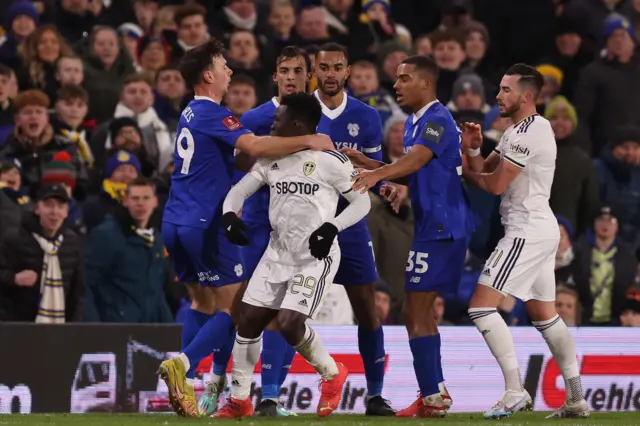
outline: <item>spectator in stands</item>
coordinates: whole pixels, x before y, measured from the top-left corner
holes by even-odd
[[[134,0],[133,3],[135,16],[137,21],[136,24],[140,26],[143,30],[143,33],[152,33],[153,25],[155,21],[159,7],[159,0]]]
[[[68,213],[68,194],[62,186],[55,184],[43,185],[38,192],[34,213],[23,218],[18,233],[2,240],[0,244],[0,321],[18,321],[42,323],[55,323],[76,322],[82,319],[84,283],[80,238],[70,230],[65,229],[63,225]]]
[[[9,95],[11,72],[10,68],[0,63],[0,148],[4,145],[14,128],[14,113]]]
[[[136,71],[139,71],[136,60],[137,56],[137,52],[138,42],[143,34],[143,30],[138,25],[131,23],[126,23],[119,26],[117,32],[120,41],[126,50],[134,66],[136,66]]]
[[[557,148],[556,168],[550,196],[550,205],[555,214],[566,218],[578,235],[591,228],[593,219],[600,205],[600,199],[597,179],[592,161],[578,145],[575,132],[578,127],[578,118],[575,108],[565,97],[557,96],[547,106],[543,115],[550,121],[556,138]]]
[[[580,33],[588,36],[593,40],[598,40],[601,36],[603,30],[606,31],[607,24],[606,19],[612,12],[621,13],[625,12],[628,8],[630,1],[626,0],[598,0],[594,1],[568,1],[564,10],[564,14],[579,26]]]
[[[176,32],[177,28],[175,22],[175,12],[179,6],[175,4],[170,4],[162,6],[158,11],[153,27],[153,34],[160,36],[168,42],[177,40],[177,36]]]
[[[355,63],[351,66],[351,73],[348,82],[350,94],[357,99],[374,108],[378,111],[383,126],[389,117],[394,113],[402,113],[401,109],[397,103],[395,97],[380,87],[380,83],[377,68],[373,63],[363,60]]]
[[[382,154],[384,163],[392,163],[396,161],[404,155],[404,126],[408,116],[401,111],[391,115],[386,121],[384,125],[383,153]]]
[[[69,55],[67,56],[63,56],[57,61],[55,78],[59,85],[62,86],[69,84],[79,86],[84,82],[84,69],[82,61],[80,58],[74,55]]]
[[[537,110],[539,114],[544,114],[546,106],[551,100],[557,96],[560,91],[563,81],[564,76],[561,70],[556,66],[549,64],[541,64],[535,68],[541,73],[544,78],[544,84],[536,102],[537,104]]]
[[[52,184],[57,184],[63,186],[69,197],[68,206],[69,204],[68,214],[63,226],[79,235],[86,235],[86,228],[84,225],[84,219],[82,209],[80,203],[73,197],[73,193],[76,186],[76,171],[71,161],[71,157],[67,152],[61,151],[53,156],[52,161],[44,165],[41,185]]]
[[[466,55],[464,49],[464,43],[459,33],[451,30],[439,31],[432,35],[431,39],[433,44],[433,57],[439,69],[439,76],[437,84],[437,96],[440,102],[445,104],[451,101],[454,83],[462,74],[470,72],[469,68],[464,66]]]
[[[84,204],[84,220],[88,234],[95,227],[102,223],[106,215],[112,212],[121,204],[126,192],[127,185],[134,181],[141,173],[141,167],[139,159],[135,155],[123,150],[115,153],[107,159],[106,166],[105,177],[101,185],[101,189],[98,195],[90,197]]]
[[[63,136],[71,141],[77,147],[79,154],[87,169],[93,168],[94,164],[94,157],[88,142],[92,134],[90,129],[83,124],[88,111],[88,94],[81,86],[73,85],[64,85],[58,91],[57,100],[54,107],[54,114],[51,118],[54,134]]]
[[[56,9],[56,25],[61,34],[69,43],[74,44],[90,33],[93,27],[102,23],[100,12],[102,11],[100,5],[103,2],[84,0],[60,0],[59,5]]]
[[[241,30],[249,31],[257,36],[266,34],[267,25],[266,20],[266,14],[259,13],[259,9],[254,0],[227,0],[225,5],[222,9],[215,13],[208,13],[208,27],[212,31],[212,35],[228,44],[232,34],[236,31]]]
[[[157,171],[155,163],[150,159],[143,141],[143,135],[141,130],[134,119],[129,117],[121,117],[110,122],[109,132],[109,136],[113,142],[111,147],[104,155],[105,160],[122,149],[136,156],[140,162],[142,175],[149,177],[153,175]],[[104,162],[100,162],[102,169],[104,170]]]
[[[145,160],[152,164],[155,170],[163,170],[173,158],[174,143],[167,125],[161,120],[153,107],[154,99],[153,84],[146,74],[132,74],[125,79],[120,101],[114,113],[112,118],[130,117],[135,119],[141,131],[145,154]],[[92,150],[97,158],[101,158],[103,153],[107,152],[113,146],[114,142],[109,131],[112,121],[108,121],[102,124],[90,142]],[[147,171],[143,170],[146,176]]]
[[[637,76],[640,65],[640,58],[636,53],[637,35],[623,16],[613,15],[607,19],[603,32],[606,49],[602,58],[596,60],[583,69],[575,89],[574,104],[578,113],[579,122],[577,143],[593,158],[598,155],[616,129],[623,125],[636,124],[637,118],[635,111],[640,110],[640,85]]]
[[[556,290],[556,296],[555,305],[557,313],[563,320],[567,326],[572,327],[579,326],[581,317],[580,306],[578,299],[578,295],[576,291],[563,285],[559,285]]]
[[[137,55],[138,63],[142,71],[150,71],[154,72],[167,64],[169,48],[162,37],[158,36],[151,36],[147,35],[142,37],[138,40]]]
[[[458,122],[476,122],[482,126],[484,138],[482,149],[484,154],[488,155],[497,144],[500,139],[499,133],[487,125],[488,120],[488,116],[492,111],[492,107],[486,102],[485,89],[482,79],[475,73],[461,74],[456,80],[453,85],[451,94],[452,98],[447,107]]]
[[[582,324],[594,325],[610,325],[616,323],[621,313],[627,291],[633,285],[636,271],[636,260],[633,253],[618,237],[618,220],[611,207],[605,206],[600,211],[594,222],[593,233],[588,233],[586,237],[574,247],[575,256],[574,265],[574,280],[583,310]]]
[[[388,325],[393,323],[392,319],[390,315],[391,311],[392,299],[391,292],[388,285],[382,280],[377,280],[375,287],[375,301],[376,315],[382,324]]]
[[[398,66],[408,57],[408,49],[402,44],[397,41],[388,41],[381,45],[377,52],[377,64],[382,72],[380,83],[380,87],[390,94],[395,94],[395,90],[393,87],[396,81],[396,74]]]
[[[0,46],[0,62],[15,69],[20,68],[20,61],[18,55],[18,45],[35,30],[41,21],[36,7],[28,1],[23,1],[15,2],[9,6],[6,16],[7,25],[6,26],[6,39]]]
[[[155,81],[154,106],[153,107],[161,120],[167,125],[170,132],[172,141],[175,137],[175,134],[182,110],[180,108],[180,100],[186,93],[186,87],[185,82],[180,72],[176,66],[169,65],[159,69],[156,74]]]
[[[207,41],[209,37],[206,21],[206,11],[202,6],[195,4],[189,4],[178,7],[174,15],[174,19],[177,29],[177,43],[172,47],[171,58],[172,62],[176,62],[181,59],[186,51]]]
[[[467,60],[467,65],[477,74],[482,78],[483,84],[497,88],[497,84],[500,80],[501,76],[491,60],[487,56],[489,45],[489,34],[487,29],[481,22],[473,21],[463,27],[464,39],[464,49]],[[494,92],[488,92],[489,96],[493,96]]]
[[[640,327],[640,293],[637,289],[633,289],[628,292],[627,297],[622,309],[622,312],[620,316],[620,325],[630,327]]]
[[[228,90],[224,98],[225,103],[227,108],[232,111],[235,116],[239,118],[248,111],[254,108],[257,104],[256,85],[252,78],[246,75],[239,74],[232,77]]]
[[[311,5],[302,8],[297,15],[296,22],[295,33],[292,42],[302,48],[305,48],[311,45],[321,45],[326,43],[332,41],[328,26],[325,20],[325,16],[323,7],[316,5]]]
[[[352,39],[349,36],[352,29],[358,25],[358,17],[353,9],[353,6],[356,0],[324,0],[321,2],[317,2],[323,4],[324,10],[324,18],[329,30],[331,34],[342,39]]]
[[[429,34],[423,34],[416,39],[414,46],[414,51],[416,55],[427,56],[431,56],[433,52],[433,48],[431,40]]]
[[[32,207],[30,198],[21,191],[21,181],[20,168],[16,161],[4,161],[0,162],[0,240],[19,231],[22,216],[26,211],[30,211]]]
[[[600,157],[595,162],[595,170],[600,190],[600,195],[602,202],[613,207],[617,214],[619,228],[618,232],[620,237],[634,248],[640,244],[640,160],[640,126],[631,125],[618,128],[611,136],[611,142],[603,151]]]
[[[125,77],[135,71],[132,63],[125,49],[120,44],[115,30],[109,27],[100,26],[93,28],[92,35],[78,45],[78,54],[85,60],[85,87],[89,95],[89,116],[99,122],[112,118]]]
[[[255,81],[259,104],[267,101],[273,94],[272,73],[262,63],[270,63],[264,58],[261,59],[256,37],[252,32],[244,30],[239,30],[230,35],[228,55],[229,60],[228,65],[236,75],[243,74],[250,77]]]
[[[573,243],[575,236],[573,228],[568,219],[562,216],[556,216],[559,225],[560,239],[556,254],[555,265],[555,279],[556,283],[560,283],[568,285],[574,285],[573,276],[572,277],[573,268],[572,263],[575,257],[573,249]]]
[[[68,139],[60,135],[55,135],[47,113],[50,103],[47,95],[38,90],[29,90],[21,93],[15,101],[15,131],[0,150],[0,158],[9,158],[18,160],[22,168],[22,181],[31,195],[41,180],[43,164],[50,160],[54,153],[64,150],[71,155],[79,177],[84,181],[88,180],[87,170],[80,156],[78,148]]]
[[[295,10],[293,5],[290,0],[273,0],[270,7],[270,11],[268,19],[270,34],[273,38],[274,48],[276,55],[285,47],[292,44],[291,39],[294,33],[294,28],[296,23]]]
[[[165,299],[164,247],[160,232],[149,224],[149,220],[157,204],[154,185],[151,180],[141,177],[128,184],[122,207],[118,208],[90,233],[87,242],[84,257],[86,272],[86,291],[85,320],[92,322],[148,323],[172,322],[172,317]]]
[[[21,90],[36,89],[43,90],[53,102],[55,99],[58,86],[55,76],[56,74],[56,63],[61,56],[72,54],[72,50],[53,25],[45,25],[40,27],[33,32],[23,41],[19,47],[19,53],[22,65],[21,69],[17,73],[18,83]]]

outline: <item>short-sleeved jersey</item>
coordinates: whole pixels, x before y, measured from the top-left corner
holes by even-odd
[[[269,216],[272,229],[271,238],[267,252],[271,259],[286,264],[297,264],[301,260],[310,259],[311,255],[308,248],[308,237],[322,224],[334,218],[340,192],[347,193],[351,191],[351,178],[354,172],[353,166],[345,155],[335,151],[320,151],[304,150],[276,160],[259,159],[249,174],[268,185],[270,191]]]
[[[318,91],[314,92],[322,107],[323,115],[317,129],[317,133],[328,135],[332,140],[337,150],[348,148],[354,149],[362,152],[370,158],[378,161],[382,160],[382,151],[383,130],[379,114],[376,110],[360,101],[345,94],[341,105],[334,109],[327,107],[320,99]],[[341,239],[349,241],[351,236],[361,235],[359,231],[366,229],[366,220],[364,219],[346,230],[341,235]],[[341,199],[338,204],[337,215],[349,204],[346,200]]]
[[[409,117],[405,124],[404,143],[405,154],[409,152],[416,145],[422,145],[430,149],[434,155],[430,161],[416,172],[409,176],[409,184],[410,196],[415,217],[414,241],[420,242],[444,239],[459,239],[467,236],[468,199],[462,182],[461,133],[456,123],[447,108],[438,101],[434,101]]]
[[[216,222],[221,213],[222,202],[231,187],[234,167],[234,149],[237,138],[251,132],[242,126],[229,110],[221,106],[209,98],[196,96],[183,111],[178,125],[174,155],[175,169],[171,178],[171,187],[163,218],[164,222],[206,229]]]
[[[505,230],[523,237],[548,238],[559,238],[559,230],[555,216],[549,205],[549,199],[555,171],[557,148],[554,134],[549,121],[539,115],[535,114],[524,119],[507,129],[495,150],[500,156],[502,161],[507,161],[522,169],[520,173],[509,185],[501,197],[500,213]]]
[[[274,119],[275,113],[279,105],[277,98],[273,97],[272,99],[261,105],[247,112],[241,117],[240,122],[248,129],[258,136],[262,136],[269,135]],[[243,220],[248,223],[252,224],[269,225],[269,218],[268,214],[269,208],[269,191],[268,187],[263,187],[245,201],[242,212]],[[246,174],[236,170],[235,175],[234,182],[238,181]]]

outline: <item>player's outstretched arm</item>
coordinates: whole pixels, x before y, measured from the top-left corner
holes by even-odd
[[[244,134],[238,138],[235,145],[236,149],[242,151],[255,158],[279,158],[305,149],[320,150],[330,150],[334,149],[333,143],[329,137],[325,135],[319,134],[291,137],[287,137],[267,136],[259,137],[252,134]]]
[[[244,176],[229,192],[223,203],[223,210],[222,223],[225,229],[225,235],[230,242],[237,245],[244,246],[249,244],[249,239],[246,234],[248,229],[245,223],[236,214],[241,210],[245,200],[259,189],[265,184],[264,173],[262,165],[259,162],[255,164],[250,173]]]
[[[394,181],[409,175],[420,169],[432,159],[434,154],[430,149],[423,145],[415,144],[410,152],[399,159],[395,163],[385,165],[373,171],[362,171],[354,177],[353,189],[364,193],[376,185],[379,181],[384,180]]]

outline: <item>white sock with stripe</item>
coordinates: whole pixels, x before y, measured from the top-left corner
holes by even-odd
[[[305,333],[301,342],[294,346],[294,348],[309,364],[313,366],[318,373],[323,379],[328,380],[336,376],[339,372],[335,361],[328,352],[321,341],[312,328],[305,324]]]
[[[571,404],[579,403],[583,398],[582,387],[579,372],[574,341],[571,334],[563,320],[558,315],[546,321],[531,321],[536,328],[541,333],[547,344],[562,373],[564,379],[566,392],[566,401]]]
[[[261,336],[254,339],[246,339],[237,334],[233,350],[232,382],[231,383],[231,396],[236,399],[243,400],[249,399],[254,369],[260,357],[261,349]]]
[[[495,308],[470,308],[468,311],[469,316],[483,336],[490,350],[498,362],[503,373],[506,391],[523,392],[519,368],[512,336],[507,325]]]

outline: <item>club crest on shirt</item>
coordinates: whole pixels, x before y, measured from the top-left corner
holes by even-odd
[[[234,116],[229,116],[222,120],[223,124],[231,131],[234,131],[239,129],[243,126],[242,125]]]
[[[359,125],[355,123],[349,123],[347,127],[348,129],[349,135],[353,137],[357,137],[359,134]]]
[[[303,166],[303,173],[307,176],[311,175],[314,171],[315,171],[316,167],[315,163],[311,161],[307,161],[309,162],[305,162]]]

